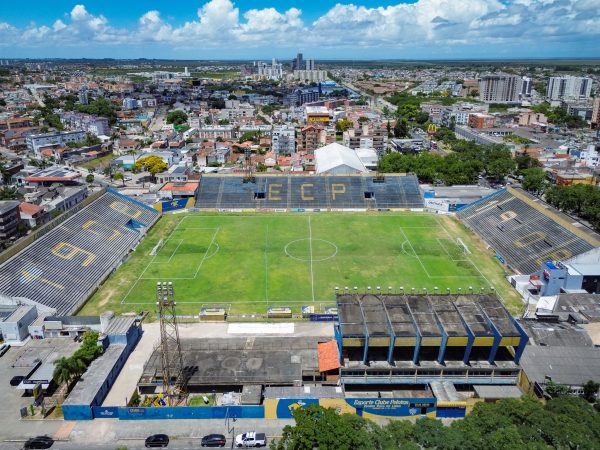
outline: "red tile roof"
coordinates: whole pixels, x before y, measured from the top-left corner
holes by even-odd
[[[24,202],[19,205],[19,207],[20,211],[24,213],[32,216],[42,211],[41,207],[37,205],[25,202]]]
[[[193,192],[198,188],[199,184],[198,182],[184,183],[180,183],[168,182],[159,190],[163,191],[184,192]]]
[[[318,344],[318,354],[319,372],[325,372],[339,368],[341,365],[339,359],[339,353],[337,343],[336,341],[331,341],[327,342]]]

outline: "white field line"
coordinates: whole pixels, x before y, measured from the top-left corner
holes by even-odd
[[[268,304],[268,253],[267,249],[268,245],[268,232],[269,228],[268,223],[266,227],[265,240],[264,254],[265,274],[265,299]]]
[[[419,262],[424,271],[428,277],[428,278],[432,278],[432,277],[427,270],[425,266],[421,260],[419,256],[412,245],[412,244],[407,236],[404,232],[401,226],[399,228],[403,235],[405,239],[409,244],[415,256]]]
[[[178,249],[183,242],[185,240],[181,239],[177,239],[180,240],[175,249],[169,258],[167,262],[168,263],[170,263],[172,259],[175,255]]]
[[[121,301],[121,304],[125,304],[127,298],[139,282],[141,279],[147,280],[168,278],[172,280],[176,280],[195,279],[213,243],[216,236],[220,229],[220,227],[216,228],[206,228],[215,230],[211,242],[207,248],[203,257],[197,269],[195,274],[192,278],[188,277],[170,277],[148,278],[143,278],[144,274],[153,263],[157,255],[153,256],[151,261],[149,262],[128,291],[127,292]],[[165,241],[171,239],[171,234],[178,228],[176,227]],[[127,304],[147,304],[145,303],[139,303],[127,302]],[[185,217],[179,222],[178,227],[185,218]],[[175,256],[176,250],[171,257]]]
[[[310,263],[311,283],[311,287],[312,299],[313,303],[315,301],[314,284],[313,257],[312,240],[312,234],[311,217],[309,214],[309,239],[310,259]]]
[[[495,294],[498,296],[504,305],[506,305],[506,303],[504,299],[500,294],[498,291],[497,287],[487,279],[470,257],[466,256],[466,258],[477,271],[483,279],[487,283],[489,287],[494,287]],[[436,218],[436,219],[441,227],[449,237],[451,239],[453,239],[451,235],[442,223]]]
[[[440,246],[448,256],[449,258],[452,262],[456,262],[467,261],[466,259],[455,259],[446,248],[442,241],[441,242],[440,238],[436,238],[437,241]],[[450,242],[454,244],[454,241],[450,240]]]

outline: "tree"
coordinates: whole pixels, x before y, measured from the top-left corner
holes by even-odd
[[[546,383],[545,390],[551,397],[558,397],[566,395],[570,392],[569,386],[568,386],[553,382],[551,380]]]
[[[150,155],[138,159],[135,163],[133,167],[138,170],[145,170],[149,172],[154,178],[156,174],[168,170],[168,165],[159,157],[154,155]]]
[[[336,131],[339,132],[343,132],[353,126],[353,122],[351,120],[347,119],[341,119],[336,122],[335,127]]]
[[[396,138],[400,138],[407,137],[409,134],[409,129],[407,121],[403,119],[398,119],[394,127],[394,137]]]
[[[70,358],[62,357],[54,362],[55,368],[53,374],[53,379],[59,384],[65,384],[69,385],[73,377],[73,367],[70,361]]]
[[[538,167],[533,167],[535,168],[530,168],[523,171],[524,176],[523,181],[523,188],[528,191],[536,195],[541,195],[547,187],[546,174],[544,170]]]
[[[94,179],[94,175],[90,173],[86,176],[85,181],[89,184],[93,183]]]
[[[365,116],[360,116],[358,119],[359,124],[363,124],[368,122],[371,120]]]
[[[584,396],[585,399],[591,402],[595,401],[597,395],[600,388],[600,383],[596,382],[592,380],[588,380],[583,386]]]
[[[166,117],[166,121],[168,124],[181,125],[187,122],[188,117],[186,113],[184,111],[180,110],[175,110],[177,111],[172,111],[168,113]]]
[[[337,414],[334,409],[324,408],[315,404],[302,408],[296,409],[293,414],[296,424],[292,426],[288,425],[284,427],[281,439],[270,446],[275,450],[311,450],[315,448],[326,450],[375,449],[373,436],[379,434],[380,428],[373,423],[355,415],[345,414]]]
[[[123,173],[122,172],[118,172],[114,174],[112,178],[115,180],[121,180],[122,182],[122,186],[125,186],[124,177]]]
[[[0,188],[0,200],[18,200],[22,198],[22,196],[16,188],[7,186],[3,186],[5,187]]]
[[[492,161],[488,164],[486,168],[486,172],[487,176],[495,180],[502,180],[514,170],[515,166],[515,162],[511,159],[497,159]]]

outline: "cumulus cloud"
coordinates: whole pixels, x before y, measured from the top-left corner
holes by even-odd
[[[389,48],[391,57],[395,56],[393,51],[400,47],[416,46],[431,47],[469,44],[476,45],[506,43],[523,47],[525,37],[539,43],[583,39],[592,40],[600,37],[600,0],[419,0],[415,3],[401,3],[384,7],[367,7],[351,3],[339,3],[311,23],[304,23],[301,9],[293,7],[283,11],[275,8],[251,9],[242,13],[232,0],[206,0],[187,21],[177,26],[164,19],[158,10],[151,10],[142,15],[133,27],[119,28],[111,26],[108,19],[100,13],[90,12],[84,4],[78,4],[62,19],[39,25],[34,24],[21,28],[0,21],[0,45],[26,47],[55,46],[76,47],[121,45],[142,46],[154,42],[178,48],[242,49],[246,47],[292,48]]]

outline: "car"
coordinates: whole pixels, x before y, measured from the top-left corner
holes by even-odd
[[[237,448],[246,447],[262,447],[266,446],[266,435],[263,433],[259,433],[252,431],[237,435],[235,439],[235,444]]]
[[[0,357],[4,355],[10,348],[10,345],[8,344],[2,344],[0,347]]]
[[[153,447],[167,447],[169,443],[169,437],[165,434],[156,434],[150,436],[146,438],[145,442],[145,446],[146,448]]]
[[[32,438],[27,440],[21,450],[25,450],[46,449],[51,448],[54,443],[53,439],[47,436],[40,436]]]
[[[226,443],[226,439],[224,435],[220,434],[211,434],[204,436],[201,441],[201,446],[204,447],[224,447]]]
[[[15,376],[11,378],[10,382],[10,386],[17,386],[27,377],[23,376]]]

